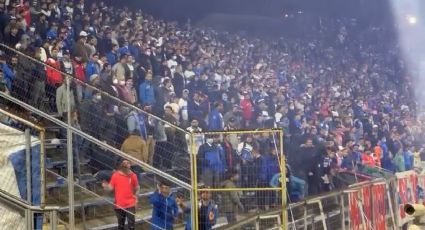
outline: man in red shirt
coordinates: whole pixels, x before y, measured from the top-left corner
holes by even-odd
[[[126,218],[128,222],[128,230],[135,230],[135,209],[137,201],[137,195],[139,192],[139,186],[136,174],[130,170],[131,163],[127,160],[123,159],[118,162],[118,169],[114,171],[108,184],[105,180],[102,184],[105,189],[114,192],[115,204],[115,210],[118,221],[118,230],[122,230],[126,229],[125,224]]]

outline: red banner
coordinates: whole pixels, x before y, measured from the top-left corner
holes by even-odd
[[[350,225],[350,229],[353,230],[361,230],[361,214],[359,209],[358,202],[359,192],[357,191],[351,191],[348,193],[349,199],[349,205]]]
[[[373,229],[378,230],[386,230],[386,224],[385,219],[386,215],[385,202],[385,194],[386,196],[385,184],[375,184],[372,186],[373,202],[372,200],[373,214]]]
[[[396,199],[398,207],[398,215],[397,215],[399,226],[400,227],[411,220],[413,218],[406,216],[404,210],[404,205],[407,203],[417,203],[417,199],[418,197],[416,193],[417,187],[417,177],[415,171],[407,171],[400,173],[396,173],[397,181],[397,190]]]
[[[421,203],[425,205],[425,175],[418,175],[417,186],[417,195],[418,203]]]
[[[366,229],[371,229],[372,222],[371,224],[372,218],[372,211],[371,192],[371,188],[370,186],[366,186],[362,188],[361,187],[362,200],[362,204],[363,212],[366,218],[365,219],[365,223],[367,227]]]

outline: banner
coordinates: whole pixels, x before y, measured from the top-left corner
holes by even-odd
[[[361,215],[358,204],[359,191],[358,191],[353,190],[348,192],[349,203],[349,207],[350,225],[350,229],[353,230],[361,230]]]
[[[396,173],[397,180],[396,187],[396,201],[398,208],[397,215],[399,227],[413,219],[411,217],[407,217],[404,211],[404,204],[409,203],[416,203],[417,201],[416,190],[417,192],[416,183],[417,185],[416,179],[417,177],[415,171],[408,171],[400,173]]]
[[[385,199],[386,193],[385,187],[387,185],[384,183],[373,184],[372,188],[373,200],[372,198],[373,216],[373,229],[378,230],[386,230],[386,224],[385,220],[386,216]]]
[[[362,187],[360,191],[362,195],[362,206],[363,212],[366,218],[365,219],[365,223],[367,227],[366,229],[371,229],[372,223],[371,224],[372,218],[372,210],[371,191],[371,187],[369,186],[364,186],[366,187]]]
[[[421,203],[425,205],[425,175],[418,175],[417,180],[417,187],[416,191],[417,195],[418,203]]]

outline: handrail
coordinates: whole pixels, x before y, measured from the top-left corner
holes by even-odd
[[[43,208],[42,208],[39,206],[34,206],[23,200],[1,189],[0,190],[0,198],[5,201],[12,204],[23,208],[29,210],[37,212],[45,212],[58,211],[60,207],[58,206],[46,206]]]
[[[116,154],[121,157],[125,158],[142,166],[143,168],[153,172],[158,175],[177,184],[178,185],[186,189],[191,189],[191,185],[159,170],[148,164],[115,148],[112,147],[106,143],[102,142],[97,139],[74,127],[70,126],[64,122],[56,118],[21,101],[13,97],[2,92],[0,92],[0,96],[16,104],[41,116],[62,127],[71,129],[73,133],[74,133],[101,147],[102,147],[109,151]]]
[[[0,47],[4,47],[4,48],[14,52],[27,58],[37,63],[54,70],[62,74],[62,76],[66,76],[83,85],[89,87],[98,91],[119,103],[123,104],[126,106],[136,110],[144,114],[152,117],[163,122],[171,127],[172,127],[186,134],[190,133],[184,129],[169,122],[157,116],[147,112],[135,106],[116,97],[111,95],[108,93],[104,91],[85,82],[78,79],[74,76],[57,69],[56,68],[52,66],[48,66],[47,64],[40,61],[19,51],[8,46],[4,44],[0,44]]]
[[[30,127],[38,130],[39,131],[45,131],[44,127],[42,127],[34,123],[30,122],[29,121],[22,118],[1,108],[0,109],[0,113],[12,118],[13,119],[17,120],[22,123],[23,123],[28,126],[30,126]]]
[[[295,203],[288,204],[287,207],[276,209],[270,210],[260,214],[263,216],[276,215],[280,213],[286,209],[292,209],[298,207],[315,203],[319,200],[327,199],[328,198],[340,196],[348,191],[361,188],[362,187],[371,185],[378,182],[390,182],[382,178],[374,180],[355,184],[350,187],[332,192],[320,195],[309,197]],[[258,219],[260,215],[259,213],[255,213],[242,220],[234,224],[221,227],[215,229],[221,230],[228,229],[236,229],[244,225],[252,222]]]

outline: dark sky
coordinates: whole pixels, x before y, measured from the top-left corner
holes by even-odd
[[[388,0],[126,0],[125,3],[134,8],[139,8],[159,18],[171,20],[186,21],[188,17],[195,21],[199,20],[212,13],[239,14],[247,14],[276,17],[281,16],[286,12],[296,12],[300,10],[317,15],[338,16],[346,15],[347,16],[356,16],[364,18],[371,17],[378,19],[383,18],[380,14],[388,14],[389,7]],[[112,0],[105,0],[115,4],[122,4],[122,1]],[[367,19],[371,21],[376,19]]]

